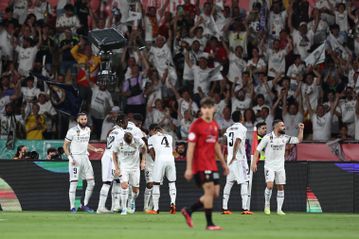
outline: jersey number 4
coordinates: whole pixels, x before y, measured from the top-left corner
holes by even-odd
[[[161,145],[165,145],[165,147],[169,147],[169,143],[167,137],[163,137],[162,142],[161,140]]]

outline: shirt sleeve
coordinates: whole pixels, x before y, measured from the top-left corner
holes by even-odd
[[[73,130],[70,129],[67,133],[65,137],[65,140],[71,142],[73,139],[74,135]]]
[[[148,147],[149,149],[153,148],[153,137],[150,137],[148,140]]]
[[[291,136],[287,136],[288,138],[287,143],[290,144],[298,144],[299,142],[299,141],[298,137]]]
[[[188,136],[188,142],[196,143],[198,138],[198,132],[196,128],[196,124],[191,124]]]
[[[267,146],[269,139],[268,139],[269,137],[268,136],[264,136],[263,138],[257,147],[257,148],[256,150],[260,152]]]

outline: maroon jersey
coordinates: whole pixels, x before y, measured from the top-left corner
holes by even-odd
[[[209,124],[201,118],[199,118],[191,124],[188,137],[188,142],[192,142],[196,144],[194,151],[192,170],[194,175],[195,174],[200,171],[204,171],[209,170],[214,171],[218,171],[216,162],[215,149],[215,145],[218,140],[218,130],[219,128],[217,123],[213,119]]]

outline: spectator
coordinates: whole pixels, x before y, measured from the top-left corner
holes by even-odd
[[[27,152],[28,154],[28,150],[26,146],[25,145],[21,145],[17,147],[17,150],[13,158],[13,160],[24,160],[26,157]]]
[[[97,85],[91,83],[92,87],[92,96],[90,108],[90,115],[92,120],[93,126],[93,132],[96,136],[95,135],[96,139],[100,139],[101,135],[102,125],[104,120],[106,116],[110,110],[114,105],[111,94],[110,93],[105,85],[101,85],[97,86]]]
[[[178,142],[180,143],[177,143],[175,150],[174,155],[176,161],[185,161],[186,159],[186,143],[182,142]]]
[[[339,95],[336,96],[336,100],[334,105],[331,106],[328,112],[326,112],[326,110],[322,104],[319,104],[316,109],[316,112],[313,111],[311,105],[310,99],[308,94],[305,95],[309,114],[312,122],[313,128],[313,138],[311,138],[315,141],[328,141],[331,137],[331,127],[330,129],[332,119],[334,112],[335,109],[338,104],[339,100]]]
[[[33,105],[32,103],[32,111],[30,115],[27,118],[25,122],[26,134],[26,139],[32,139],[30,140],[39,139],[44,139],[43,134],[46,130],[46,121],[44,116],[39,114],[39,110],[40,108],[38,104],[34,103]]]
[[[227,106],[223,109],[222,114],[217,116],[216,120],[220,129],[221,129],[221,134],[219,135],[223,135],[228,127],[232,126],[234,123],[231,116],[231,110],[229,106]]]
[[[117,106],[113,106],[111,110],[107,115],[103,121],[101,131],[101,135],[100,140],[102,141],[106,141],[107,136],[109,132],[116,124],[117,117],[120,112],[120,108]]]
[[[60,70],[59,70],[61,74],[65,75],[66,79],[66,82],[73,82],[71,81],[76,75],[76,68],[75,66],[76,62],[74,58],[71,53],[71,49],[77,44],[78,44],[78,39],[75,38],[72,33],[70,29],[65,29],[64,32],[64,37],[65,37],[60,43],[60,49],[61,57],[60,66]]]
[[[57,31],[61,33],[67,28],[71,29],[72,32],[75,33],[77,32],[75,31],[81,27],[80,21],[76,15],[74,15],[74,6],[70,4],[66,4],[64,7],[65,13],[57,19],[56,24]]]
[[[5,107],[4,114],[0,114],[0,139],[4,139],[8,140],[8,136],[13,137],[14,133],[16,138],[22,139],[25,137],[23,127],[24,127],[24,123],[23,119],[21,115],[16,115],[14,111],[14,106],[12,103],[8,103]]]
[[[53,160],[58,156],[58,152],[56,148],[50,147],[52,148],[48,148],[47,151],[46,160]]]
[[[18,43],[14,42],[13,46],[15,50],[18,54],[18,66],[19,64],[18,70],[21,76],[29,76],[29,74],[33,67],[35,60],[36,55],[42,43],[42,34],[40,29],[38,27],[39,39],[39,40],[37,44],[38,45],[32,46],[32,42],[33,40],[29,37],[24,37],[22,46],[17,45],[17,44]]]
[[[189,109],[185,111],[184,114],[183,118],[180,121],[180,134],[182,139],[187,139],[191,123],[193,122],[193,118],[192,113],[190,109]]]
[[[347,131],[352,138],[355,134],[355,106],[356,104],[355,93],[351,87],[347,87],[344,93],[345,97],[345,99],[339,101],[339,106],[341,114],[341,119],[343,124],[344,123],[348,130]]]
[[[45,139],[55,139],[56,132],[57,128],[56,126],[57,120],[57,113],[47,95],[45,92],[40,92],[38,96],[39,114],[44,116],[45,117],[46,125],[46,132],[43,133]]]
[[[85,111],[88,110],[91,102],[92,92],[90,86],[90,82],[96,83],[96,78],[101,60],[99,56],[93,55],[92,50],[90,45],[86,43],[85,39],[80,37],[80,43],[71,48],[71,53],[73,57],[76,61],[79,67],[77,77],[77,83],[79,90],[80,96],[85,102],[83,108]],[[78,52],[82,47],[83,53]]]

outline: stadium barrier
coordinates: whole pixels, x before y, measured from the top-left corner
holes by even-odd
[[[335,139],[331,144],[325,142],[321,143],[305,142],[296,146],[293,146],[286,159],[289,161],[359,161],[359,157],[358,142],[356,141],[341,143]],[[28,147],[29,151],[36,151],[39,155],[39,159],[46,159],[47,149],[51,147],[58,148],[63,146],[63,140],[16,140],[14,149],[6,149],[6,140],[0,140],[0,159],[12,159],[16,152],[17,146],[24,145]],[[102,154],[93,152],[90,151],[90,160],[100,160]],[[91,141],[91,144],[97,147],[105,148],[105,142]],[[64,155],[62,159],[67,159]]]
[[[284,206],[284,211],[315,212],[359,212],[359,163],[340,162],[286,162],[287,181]],[[12,211],[23,210],[34,210],[65,211],[69,209],[68,192],[68,161],[28,161],[0,160],[0,203],[2,210]],[[200,190],[196,188],[193,182],[189,183],[183,177],[186,162],[177,161],[176,163],[177,171],[177,208],[192,204],[200,194]],[[251,209],[255,211],[263,210],[265,185],[264,180],[263,163],[260,162],[259,168],[253,179]],[[90,206],[95,209],[98,203],[99,191],[101,187],[101,162],[95,159],[92,163],[94,169],[96,184],[93,195],[90,201]],[[241,210],[240,186],[233,186],[229,206],[233,210]],[[165,180],[161,189],[160,210],[165,211],[169,210],[169,199],[167,181]],[[141,210],[143,206],[143,193],[145,185],[143,172],[141,175],[141,193],[137,201],[137,210]],[[77,197],[77,205],[79,205],[86,183],[79,182]],[[272,196],[272,209],[276,209],[276,194],[275,189]],[[221,197],[215,202],[215,210],[221,210]],[[222,190],[226,179],[221,177]],[[110,208],[110,195],[106,205]]]

